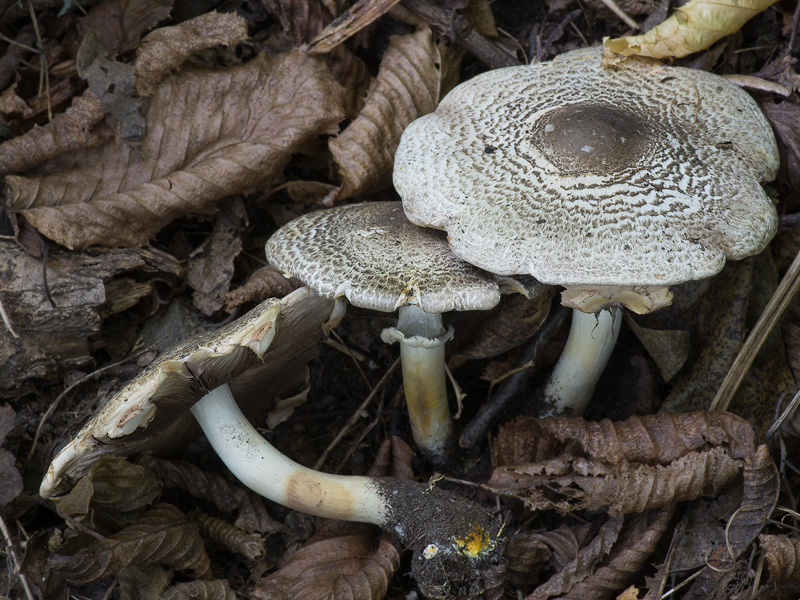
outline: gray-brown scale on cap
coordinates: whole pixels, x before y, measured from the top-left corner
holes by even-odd
[[[301,216],[278,230],[266,244],[267,260],[285,273],[297,278],[322,295],[329,297],[345,296],[355,306],[388,312],[408,304],[417,304],[426,313],[441,313],[453,310],[487,310],[497,304],[501,295],[494,277],[457,258],[450,250],[445,235],[441,232],[423,229],[409,223],[399,202],[375,202],[343,206]]]
[[[415,121],[405,131],[396,155],[394,181],[412,223],[447,230],[454,253],[485,270],[501,274],[531,274],[544,283],[568,285],[665,286],[718,273],[726,259],[738,259],[761,251],[777,229],[777,212],[759,183],[774,178],[779,164],[774,134],[752,98],[725,79],[699,70],[663,66],[638,57],[624,61],[616,68],[601,67],[602,48],[591,48],[565,53],[549,63],[490,71],[456,87],[433,113]]]

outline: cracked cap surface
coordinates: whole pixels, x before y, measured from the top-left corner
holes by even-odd
[[[282,227],[266,243],[267,260],[286,274],[297,278],[323,296],[332,297],[344,296],[356,306],[390,313],[405,304],[416,304],[427,313],[441,313],[456,310],[488,310],[500,301],[499,285],[493,276],[456,257],[450,249],[443,233],[418,227],[409,223],[399,202],[374,202],[341,206],[301,216]]]
[[[410,220],[419,225],[447,230],[454,254],[486,270],[503,275],[530,274],[543,283],[567,285],[669,285],[710,276],[721,270],[726,259],[738,259],[760,252],[776,232],[777,212],[759,183],[775,178],[779,155],[771,127],[750,96],[726,79],[698,70],[663,66],[644,59],[629,59],[610,69],[601,68],[602,47],[567,52],[549,63],[501,69],[482,74],[456,87],[433,113],[414,121],[404,132],[395,159],[394,182]]]

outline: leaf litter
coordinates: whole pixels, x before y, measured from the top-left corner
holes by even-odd
[[[415,593],[397,543],[370,526],[318,522],[264,501],[230,479],[197,443],[182,449],[180,458],[101,456],[65,497],[42,505],[33,489],[51,455],[140,365],[136,361],[105,371],[110,359],[131,355],[146,340],[180,339],[186,324],[169,333],[165,305],[206,329],[235,316],[267,296],[284,296],[297,286],[263,263],[263,242],[282,217],[345,201],[393,198],[389,185],[394,150],[407,123],[433,109],[452,85],[482,70],[600,42],[603,35],[630,51],[659,52],[675,59],[741,27],[741,14],[754,21],[699,58],[719,73],[757,76],[783,86],[750,88],[775,128],[783,155],[780,179],[772,184],[788,229],[800,205],[798,99],[789,25],[797,16],[779,3],[714,5],[694,0],[661,25],[636,38],[605,4],[560,2],[377,2],[272,0],[231,13],[209,12],[184,21],[170,1],[105,0],[82,16],[39,8],[0,19],[29,19],[0,59],[4,136],[0,149],[0,170],[6,176],[0,230],[6,263],[0,301],[4,313],[0,353],[4,397],[0,470],[8,484],[0,505],[8,569],[0,577],[0,592],[21,597],[98,589],[132,598],[403,598]],[[480,437],[478,448],[464,455],[462,478],[476,483],[475,497],[503,511],[509,541],[502,561],[483,576],[484,598],[684,597],[742,598],[797,588],[797,533],[772,519],[776,507],[792,515],[798,430],[792,415],[766,447],[759,438],[795,391],[797,308],[768,338],[727,413],[705,411],[799,244],[790,229],[775,244],[788,259],[764,255],[731,266],[711,281],[684,286],[672,308],[641,319],[621,336],[615,362],[601,383],[588,419],[516,419],[560,352],[564,325],[534,348],[535,359],[518,362],[523,350],[551,318],[548,304],[505,307],[487,319],[466,314],[451,356],[453,373],[467,392],[467,418],[488,398],[490,386],[516,369],[527,374],[518,397],[494,417],[509,424]],[[361,361],[326,347],[311,369],[309,398],[290,421],[264,433],[283,450],[313,461],[394,359],[376,340],[384,323],[353,308],[339,331]],[[403,396],[395,376],[379,392],[323,468],[363,474],[375,458],[375,473],[415,479],[431,473],[393,433],[409,436],[396,408]],[[646,392],[675,414],[632,415],[633,407],[615,406],[611,389],[638,399]],[[664,19],[652,3],[620,2],[618,6],[652,25]],[[31,14],[47,31],[47,53],[38,55]],[[691,30],[695,13],[708,10],[712,25]],[[630,378],[642,360],[655,383]],[[49,60],[49,94],[37,57]],[[752,552],[764,555],[765,571],[755,573]],[[772,34],[763,49],[756,30]]]

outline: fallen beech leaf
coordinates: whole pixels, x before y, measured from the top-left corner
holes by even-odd
[[[607,50],[628,56],[635,55],[647,56],[655,58],[680,57],[708,48],[720,38],[736,32],[750,19],[773,4],[777,0],[692,0],[677,9],[669,18],[642,35],[605,40],[604,45]]]
[[[621,517],[612,517],[602,525],[594,538],[589,544],[578,551],[574,559],[567,564],[546,582],[537,587],[525,600],[545,600],[550,597],[567,593],[576,585],[590,576],[599,562],[609,553],[617,540],[625,520]]]
[[[670,507],[662,510],[637,515],[626,523],[617,541],[606,559],[584,580],[578,583],[562,598],[573,600],[582,600],[588,598],[599,600],[612,597],[615,593],[624,588],[647,563],[649,558],[656,549],[670,522],[674,509]],[[638,597],[634,592],[630,597],[634,599]],[[618,598],[626,598],[624,593]]]
[[[529,585],[538,580],[541,571],[551,558],[553,553],[541,539],[535,538],[540,534],[523,533],[511,538],[504,551],[503,556],[508,560],[508,579],[512,584],[520,586]]]
[[[172,8],[173,0],[113,0],[100,3],[93,7],[86,16],[79,19],[77,25],[78,34],[81,38],[91,28],[96,28],[101,34],[104,47],[113,55],[120,55],[133,49],[138,45],[141,34],[169,16]]]
[[[800,581],[800,539],[790,537],[786,535],[778,535],[760,534],[758,538],[768,564],[770,581],[774,583],[790,581]]]
[[[253,598],[259,600],[278,598],[289,600],[381,600],[388,590],[388,583],[401,564],[398,549],[384,537],[376,527],[366,524],[331,521],[323,526],[292,558],[275,573],[257,583],[257,587],[252,593]]]
[[[164,591],[158,600],[237,600],[237,595],[231,588],[228,580],[224,579],[209,581],[197,581],[180,583]]]
[[[158,84],[166,74],[182,65],[189,56],[201,50],[221,45],[227,46],[235,44],[247,39],[247,24],[244,18],[233,13],[220,13],[212,11],[174,26],[158,28],[145,37],[138,48],[135,66],[136,88],[140,95],[148,97],[156,93]]]
[[[157,470],[165,488],[174,488],[185,491],[194,497],[210,502],[227,514],[239,513],[234,525],[246,532],[257,532],[263,534],[276,533],[282,529],[282,525],[270,517],[264,505],[261,497],[240,487],[232,485],[220,475],[202,470],[190,463],[179,461],[170,461],[144,456],[138,461]]]
[[[101,104],[95,93],[90,90],[81,95],[73,97],[71,106],[62,113],[54,115],[52,122],[42,126],[35,126],[23,134],[0,144],[0,177],[10,173],[26,171],[45,161],[67,152],[74,152],[107,142],[111,136],[111,130],[106,127],[94,127],[106,116]]]
[[[171,568],[190,572],[195,577],[206,577],[209,572],[209,561],[196,525],[187,520],[177,508],[168,504],[158,504],[142,516],[132,525],[102,541],[95,541],[85,548],[70,556],[54,554],[48,560],[49,567],[64,574],[68,580],[77,585],[82,585],[116,573],[129,565],[156,563],[163,564]]]
[[[687,360],[691,344],[689,332],[684,330],[660,330],[643,327],[637,324],[631,316],[626,313],[625,320],[639,340],[645,347],[650,356],[656,363],[664,381],[669,382],[682,367]]]
[[[780,480],[777,468],[766,445],[760,445],[754,456],[746,460],[743,475],[742,497],[739,507],[730,517],[725,527],[725,544],[718,546],[706,560],[706,565],[683,598],[700,600],[707,597],[708,590],[716,588],[721,580],[735,572],[737,560],[741,557],[763,529],[776,506],[780,489]]]
[[[532,464],[496,468],[487,484],[494,493],[520,499],[532,510],[547,510],[572,511],[582,509],[594,510],[603,508],[613,515],[626,514],[665,507],[677,502],[716,494],[742,472],[742,461],[732,458],[725,448],[713,448],[702,452],[691,452],[665,465],[652,466],[633,463],[611,464],[584,458],[570,457],[553,459]]]
[[[200,525],[202,535],[222,545],[230,551],[241,554],[250,560],[254,560],[266,554],[263,541],[259,534],[248,533],[228,523],[223,519],[210,516],[204,513],[199,512],[193,515],[194,520]]]
[[[323,63],[294,51],[274,58],[262,55],[240,67],[219,70],[186,68],[160,85],[147,113],[147,133],[138,154],[125,145],[111,145],[60,158],[57,165],[48,163],[40,173],[8,179],[8,199],[40,232],[71,249],[96,244],[141,246],[171,220],[188,212],[210,213],[220,198],[276,182],[292,154],[305,142],[320,133],[331,133],[343,115],[340,103],[341,89]]]
[[[121,599],[130,600],[147,600],[158,598],[168,586],[173,577],[172,572],[157,564],[128,566],[117,575],[119,585],[119,595]]]
[[[381,67],[358,117],[337,137],[329,140],[329,147],[343,179],[340,188],[327,196],[325,203],[329,204],[364,193],[387,183],[392,169],[394,155],[403,130],[415,119],[434,110],[439,97],[441,81],[441,59],[430,29],[425,29],[415,33],[392,38],[381,62]]]
[[[161,485],[152,469],[129,463],[124,457],[113,455],[104,455],[99,458],[69,493],[54,500],[58,513],[66,519],[83,520],[91,508],[95,516],[90,522],[97,526],[98,519],[117,527],[126,525],[134,521],[161,494]]]
[[[725,447],[736,460],[753,455],[755,447],[754,431],[749,423],[738,416],[722,412],[695,412],[678,414],[664,413],[632,417],[622,422],[615,422],[605,419],[599,422],[590,422],[580,418],[552,418],[538,419],[521,417],[501,429],[496,443],[493,463],[495,467],[540,461],[568,454],[587,457],[611,464],[638,463],[667,465],[676,459],[689,453],[708,450],[717,447]]]

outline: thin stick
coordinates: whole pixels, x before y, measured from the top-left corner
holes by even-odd
[[[616,15],[627,25],[631,28],[635,30],[639,29],[639,24],[622,9],[618,6],[614,0],[601,0],[605,6],[609,8]]]
[[[6,553],[9,558],[10,556],[12,567],[12,574],[17,574],[21,582],[28,600],[34,600],[34,596],[26,576],[20,569],[20,564],[21,564],[17,555],[16,547],[12,540],[10,532],[7,527],[5,522],[0,514],[0,530],[2,533],[6,543]]]
[[[0,316],[7,329],[14,339],[19,338],[19,335],[15,331],[11,322],[5,310],[2,302],[2,298],[0,298]]]
[[[342,428],[334,439],[322,453],[314,466],[314,470],[319,470],[325,462],[329,454],[361,417],[361,413],[365,410],[375,397],[380,389],[387,383],[389,378],[400,365],[400,360],[398,357],[378,383],[371,391],[363,402],[354,412]]]
[[[720,410],[727,410],[737,390],[761,347],[800,286],[800,252],[798,252],[784,276],[735,359],[709,407],[709,411]]]

